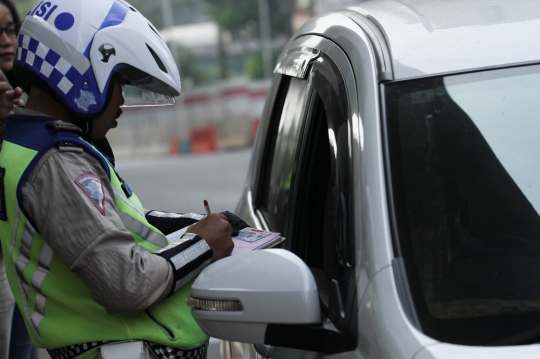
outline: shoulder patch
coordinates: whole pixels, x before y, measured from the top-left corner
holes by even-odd
[[[76,184],[80,187],[91,200],[98,210],[105,216],[105,212],[104,203],[105,195],[102,184],[100,178],[93,174],[83,174],[75,180]]]

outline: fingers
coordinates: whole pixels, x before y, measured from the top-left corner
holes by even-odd
[[[231,226],[224,216],[218,213],[212,213],[205,218],[189,227],[188,231],[202,237],[207,243],[213,251],[213,261],[218,260],[227,256],[231,253],[234,246],[231,236],[232,232],[232,228]]]
[[[10,86],[8,82],[3,81],[1,82],[0,83],[0,93],[5,92],[9,90]]]
[[[14,94],[14,98],[20,98],[22,96],[23,92],[22,88],[18,87],[17,87],[13,90]]]
[[[8,113],[12,111],[15,105],[23,105],[22,101],[20,98],[22,94],[22,89],[18,87],[15,89],[9,90],[10,87],[8,83],[4,81],[2,83],[0,80],[0,120],[4,121]]]
[[[18,87],[13,90],[5,91],[5,95],[8,100],[14,102],[18,100],[22,95],[22,89],[19,87]]]
[[[212,241],[214,237],[226,236],[230,236],[231,227],[229,223],[223,216],[218,213],[212,213],[207,217],[192,225],[188,229],[189,232],[197,234],[204,238],[208,241]]]
[[[225,215],[221,214],[220,213],[221,218],[225,221],[227,222],[229,231],[229,235],[232,235],[233,231],[234,231],[229,221],[228,222],[228,218]]]

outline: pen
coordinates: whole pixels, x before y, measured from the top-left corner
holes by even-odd
[[[204,200],[204,205],[207,217],[208,216],[211,214],[211,211],[207,200]]]

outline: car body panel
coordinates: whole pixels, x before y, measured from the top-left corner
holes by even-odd
[[[359,338],[359,349],[362,358],[411,358],[426,345],[431,345],[439,342],[417,330],[411,323],[403,310],[401,302],[395,290],[395,282],[392,267],[388,266],[379,271],[370,282],[369,289],[359,303]]]
[[[412,358],[410,359],[432,359],[436,358],[455,359],[497,359],[520,358],[537,358],[540,351],[540,344],[502,347],[487,347],[467,346],[455,345],[444,343],[435,343],[437,344],[427,345]]]
[[[511,64],[534,62],[540,58],[540,48],[532,45],[539,42],[538,28],[540,24],[540,5],[537,1],[525,0],[509,3],[503,0],[487,0],[475,1],[473,7],[468,0],[444,1],[406,0],[402,1],[386,0],[364,2],[351,9],[375,21],[384,33],[390,49],[395,80],[407,79],[430,75],[457,72],[466,70],[504,66]]]

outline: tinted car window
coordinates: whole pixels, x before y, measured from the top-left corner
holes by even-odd
[[[356,282],[350,279],[354,277],[354,221],[352,220],[354,204],[351,184],[352,166],[349,123],[351,115],[351,110],[341,71],[348,73],[345,62],[340,69],[329,55],[322,53],[319,59],[314,63],[309,75],[309,83],[313,90],[301,136],[292,195],[289,249],[302,258],[310,268],[317,284],[323,317],[331,322],[340,332],[340,340],[336,339],[334,347],[346,351],[356,347],[357,338],[356,317]]]
[[[540,104],[540,66],[529,66],[517,68],[433,78],[386,85],[388,141],[399,239],[397,243],[398,253],[404,258],[421,324],[426,333],[444,341],[466,344],[496,345],[525,343],[537,337],[523,334],[535,329],[540,321],[540,194],[540,163],[537,159]]]
[[[310,95],[310,87],[306,81],[295,78],[291,78],[281,112],[276,115],[272,120],[277,128],[277,135],[274,142],[270,144],[266,165],[267,169],[262,188],[261,203],[259,208],[266,218],[267,223],[274,229],[283,233],[291,204],[291,185],[293,181],[293,176],[297,160],[297,151],[303,123],[308,106]]]

